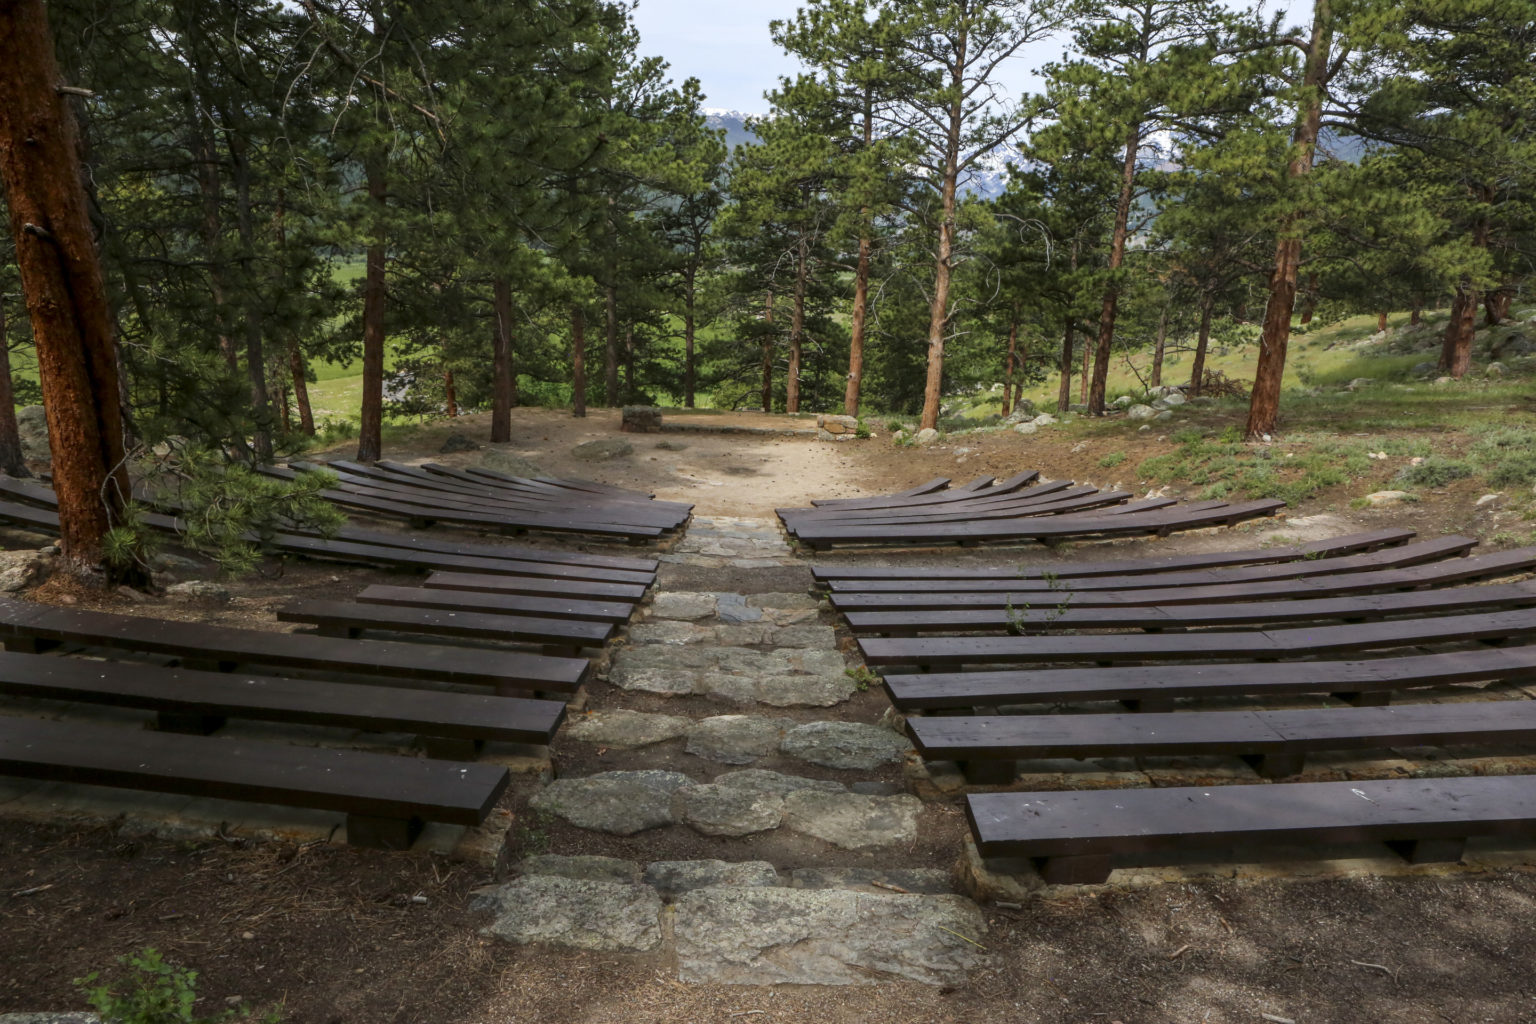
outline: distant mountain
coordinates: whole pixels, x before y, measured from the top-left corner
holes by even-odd
[[[745,122],[750,115],[739,111],[716,108],[703,108],[702,112],[705,116],[705,122],[708,127],[715,129],[722,129],[726,132],[725,139],[727,145],[733,153],[738,145],[757,144],[759,138],[748,129]]]

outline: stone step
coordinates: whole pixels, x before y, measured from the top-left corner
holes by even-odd
[[[845,985],[904,979],[935,985],[963,985],[967,971],[981,963],[986,922],[974,903],[950,891],[947,872],[921,869],[895,870],[801,868],[782,873],[766,862],[676,861],[645,864],[611,858],[542,856],[524,862],[520,879],[478,891],[471,906],[493,916],[485,933],[516,944],[536,943],[594,951],[672,954],[677,959],[679,980],[692,983]]]
[[[705,836],[743,837],[782,828],[849,851],[914,844],[923,803],[908,793],[860,792],[837,781],[805,778],[759,769],[741,769],[703,783],[681,772],[658,770],[612,771],[584,777],[556,779],[535,794],[530,803],[533,810],[553,814],[580,829],[625,836],[664,826],[684,825]],[[878,782],[869,788],[884,789]]]
[[[604,710],[578,715],[567,721],[562,737],[617,750],[638,749],[682,738],[684,752],[716,763],[746,765],[768,757],[784,757],[838,770],[873,771],[886,765],[902,763],[914,750],[908,738],[885,726],[853,722],[821,721],[803,723],[787,718],[752,715],[719,715],[696,720],[681,716],[623,710]]]
[[[767,568],[794,563],[795,559],[777,520],[750,518],[693,516],[688,531],[666,555],[661,556],[662,561],[682,563],[705,567],[732,568]]]
[[[847,662],[838,650],[788,648],[757,650],[748,647],[656,644],[639,644],[616,649],[607,667],[607,681],[620,689],[675,696],[696,695],[731,703],[761,703],[781,707],[825,707],[844,702],[860,687],[849,674]]]
[[[663,619],[727,625],[765,622],[777,626],[787,626],[816,620],[822,607],[818,599],[806,593],[772,593],[745,595],[731,592],[705,591],[659,591],[646,610],[647,621]]]

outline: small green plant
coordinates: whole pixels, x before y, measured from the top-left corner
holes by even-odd
[[[855,431],[855,437],[859,439],[867,439],[872,436],[872,432],[863,419],[858,419]]]
[[[1456,480],[1473,476],[1476,472],[1475,468],[1467,462],[1438,456],[1431,456],[1418,463],[1404,468],[1396,476],[1396,481],[1413,486],[1435,488],[1443,487]]]
[[[874,684],[879,682],[879,676],[865,665],[861,665],[853,668],[845,668],[845,674],[854,682],[856,689],[860,692],[865,692]]]
[[[210,1017],[198,1016],[195,1010],[197,972],[166,961],[155,948],[145,948],[139,952],[118,958],[118,962],[125,970],[109,981],[101,982],[99,971],[74,980],[74,985],[83,992],[89,1005],[111,1024],[209,1024],[237,1019],[251,1019],[251,1009],[244,1006]],[[268,1024],[276,1024],[282,1017],[276,1010],[258,1019]]]
[[[1098,464],[1101,468],[1112,468],[1119,465],[1126,460],[1127,454],[1123,451],[1118,451],[1106,455],[1099,459]]]
[[[531,815],[531,819],[520,823],[515,831],[514,837],[516,845],[523,855],[538,855],[547,851],[551,841],[549,829],[554,820],[553,815],[545,810],[534,810]]]
[[[1471,454],[1484,468],[1488,482],[1495,487],[1530,484],[1536,481],[1536,429],[1519,427],[1490,430],[1473,446]]]
[[[892,433],[900,430],[905,429],[901,421],[897,420],[890,420],[885,423],[886,430]]]

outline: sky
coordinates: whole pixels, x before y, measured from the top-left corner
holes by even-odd
[[[792,18],[800,4],[797,0],[728,0],[701,4],[698,0],[640,0],[632,16],[641,36],[641,54],[661,56],[669,61],[674,82],[690,77],[698,78],[706,95],[704,106],[761,115],[769,109],[762,93],[776,87],[780,77],[794,75],[799,65],[772,43],[767,26],[771,20]],[[1005,80],[1014,96],[1039,85],[1031,71],[1042,63],[1061,57],[1062,42],[1045,42],[1013,61]]]

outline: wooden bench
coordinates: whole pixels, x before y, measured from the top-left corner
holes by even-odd
[[[1277,778],[1302,772],[1308,751],[1366,749],[1400,745],[1529,744],[1536,739],[1536,700],[1511,700],[1353,708],[1129,714],[1051,714],[919,717],[908,719],[907,730],[919,752],[927,759],[957,761],[972,782],[1005,783],[1012,780],[1016,761],[1047,758],[1152,757],[1231,754],[1249,762],[1262,777]]]
[[[427,820],[471,827],[484,821],[508,785],[510,775],[505,767],[147,731],[138,729],[0,716],[0,775],[312,808],[345,813],[348,843],[361,847],[408,849]]]
[[[1127,606],[1115,608],[1075,607],[1070,601],[1058,607],[1047,600],[1015,608],[860,612],[843,611],[852,632],[888,636],[985,631],[1023,633],[1075,629],[1114,629],[1155,631],[1333,621],[1372,621],[1397,616],[1454,614],[1486,609],[1522,607],[1536,604],[1536,582],[1511,583],[1316,599],[1200,605]]]
[[[1363,552],[1405,543],[1416,535],[1412,529],[1387,529],[1351,534],[1300,545],[1184,555],[1093,562],[1066,560],[1046,566],[979,567],[949,564],[898,567],[830,564],[824,563],[811,567],[814,581],[822,587],[835,580],[859,589],[856,581],[880,580],[989,579],[1071,579],[1096,576],[1122,577],[1180,571],[1320,559]]]
[[[421,583],[424,588],[477,592],[492,594],[549,595],[554,596],[565,595],[586,600],[620,601],[634,604],[644,599],[647,587],[615,583],[563,581],[468,571],[434,571]]]
[[[446,553],[420,552],[408,548],[356,543],[322,538],[279,535],[273,542],[274,547],[284,553],[320,559],[329,559],[420,571],[455,570],[487,574],[507,575],[581,584],[589,583],[608,583],[637,587],[643,592],[654,580],[654,573],[639,573],[595,567],[563,565],[555,563],[492,559],[481,556],[460,556]]]
[[[1355,704],[1386,703],[1393,691],[1444,685],[1496,681],[1512,682],[1536,679],[1536,645],[1353,660],[1127,666],[945,673],[888,674],[883,677],[887,694],[897,708],[904,711],[1116,700],[1142,712],[1172,711],[1175,698],[1331,694]]]
[[[937,478],[914,488],[892,494],[859,498],[825,499],[812,499],[813,508],[832,510],[855,510],[892,507],[909,507],[927,504],[967,501],[979,496],[990,496],[1016,492],[1033,484],[1039,477],[1038,470],[1028,470],[1002,481],[989,476],[981,476],[963,484],[950,487],[948,478]]]
[[[353,683],[340,683],[171,668],[145,664],[0,652],[0,693],[13,697],[73,701],[147,710],[157,713],[158,727],[167,731],[206,733],[221,727],[228,718],[312,725],[376,732],[418,733],[433,756],[469,756],[485,741],[548,745],[565,716],[564,702]]]
[[[463,611],[429,607],[385,605],[339,600],[302,600],[285,605],[276,611],[278,621],[313,624],[322,636],[358,637],[367,629],[492,641],[536,644],[544,647],[545,653],[574,656],[584,647],[601,647],[615,632],[613,623]]]
[[[585,659],[557,658],[529,653],[471,649],[400,642],[367,641],[260,631],[40,605],[6,598],[0,599],[0,638],[6,650],[31,653],[64,643],[160,654],[178,658],[185,667],[229,671],[242,665],[357,674],[388,678],[493,686],[498,693],[536,692],[573,693],[585,680],[589,667]]]
[[[1074,636],[1051,635],[991,637],[861,638],[858,643],[868,665],[975,665],[1017,662],[1090,661],[1105,665],[1120,661],[1224,659],[1274,659],[1329,653],[1378,650],[1434,643],[1499,640],[1536,633],[1536,610],[1520,610],[1478,614],[1266,630],[1207,631],[1173,634],[1105,634]]]
[[[1528,837],[1536,833],[1536,778],[1529,776],[1488,777],[1238,785],[1127,790],[980,794],[968,795],[966,810],[980,854],[985,857],[1026,857],[1034,859],[1042,878],[1053,884],[1083,884],[1105,882],[1117,858],[1251,843],[1322,844],[1387,842],[1413,862],[1459,860],[1466,838],[1491,835]]]
[[[356,600],[370,604],[392,605],[508,615],[531,615],[546,618],[621,624],[629,620],[635,608],[631,602],[578,600],[561,595],[539,596],[485,593],[473,591],[371,584],[358,594]]]

